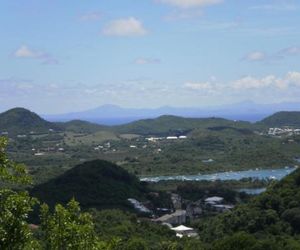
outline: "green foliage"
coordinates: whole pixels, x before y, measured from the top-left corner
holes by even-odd
[[[32,211],[32,206],[36,204],[36,200],[30,197],[27,192],[19,192],[6,188],[2,188],[0,191],[0,249],[20,249],[29,248],[36,244],[31,232],[26,221],[30,212]],[[0,137],[0,176],[1,186],[3,187],[14,184],[27,184],[30,182],[30,178],[26,175],[26,171],[24,165],[19,165],[8,160],[5,153],[5,149],[7,142],[5,139]]]
[[[96,161],[87,162],[77,166],[66,172],[62,175],[45,183],[36,186],[32,189],[31,194],[52,207],[57,203],[67,204],[68,201],[74,197],[81,205],[84,208],[110,208],[108,207],[130,209],[131,207],[127,200],[129,198],[144,198],[145,188],[135,176],[130,174],[125,170],[118,166],[112,163],[100,160],[94,160]]]
[[[31,180],[31,179],[27,174],[27,173],[26,169],[24,165],[15,163],[9,160],[6,155],[5,150],[5,149],[7,145],[7,141],[4,137],[0,137],[0,184],[2,181],[2,186],[7,182],[15,184],[30,184]]]
[[[36,200],[30,197],[27,192],[15,192],[11,190],[6,189],[2,189],[0,192],[0,249],[24,249],[25,247],[29,247],[35,244],[32,233],[27,223],[28,214],[32,211],[32,207],[36,202]]]
[[[258,235],[261,237],[267,238],[271,235],[276,236],[282,236],[291,237],[299,234],[299,211],[300,186],[297,180],[300,175],[300,170],[298,170],[278,183],[271,186],[266,192],[251,200],[248,204],[239,206],[231,212],[225,213],[199,225],[199,228],[201,232],[201,239],[207,242],[220,239],[234,234],[241,231],[254,235]]]
[[[106,210],[98,211],[94,209],[90,211],[94,219],[95,225],[95,230],[97,234],[100,238],[106,242],[115,242],[117,238],[119,242],[126,250],[127,244],[135,244],[143,246],[147,245],[147,249],[159,249],[160,242],[167,241],[176,242],[177,240],[173,232],[165,226],[159,225],[147,220],[139,218],[135,215],[130,213],[119,210]]]
[[[53,250],[68,249],[72,250],[91,249],[96,249],[96,242],[97,240],[94,231],[94,226],[91,215],[87,213],[80,213],[79,205],[74,199],[69,202],[65,208],[61,205],[56,205],[53,214],[49,211],[49,207],[45,204],[42,205],[41,210],[41,223],[42,237],[41,239],[44,245],[45,249]]]
[[[85,121],[77,120],[73,120],[68,122],[62,123],[58,123],[56,124],[60,126],[65,129],[64,130],[77,133],[94,133],[101,130],[105,130],[109,128],[106,126],[96,124]]]
[[[246,127],[250,126],[250,123],[244,122],[236,122],[220,118],[186,118],[175,116],[165,115],[155,119],[149,119],[141,120],[127,124],[113,127],[113,131],[114,130],[120,133],[129,133],[145,135],[170,135],[171,133],[176,134],[186,133],[196,128],[207,128],[217,126],[231,126],[235,127],[237,126]]]
[[[298,127],[300,126],[300,112],[296,111],[292,112],[285,111],[279,112],[278,112],[266,118],[259,122],[257,123],[259,124],[271,127],[272,127],[293,126]]]
[[[253,250],[253,246],[255,245],[256,241],[255,237],[251,235],[244,233],[238,233],[232,236],[228,237],[216,242],[213,248],[213,250]]]
[[[0,114],[0,131],[7,131],[11,135],[23,134],[27,134],[33,131],[36,133],[46,132],[50,129],[54,129],[59,130],[60,128],[54,124],[44,120],[36,114],[27,110],[23,108],[15,108]]]

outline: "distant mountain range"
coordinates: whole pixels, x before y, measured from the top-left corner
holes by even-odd
[[[255,122],[260,120],[276,112],[283,111],[300,111],[300,103],[291,103],[287,102],[274,104],[259,104],[249,101],[228,105],[203,108],[189,107],[171,107],[167,106],[154,109],[130,108],[124,108],[114,105],[104,105],[97,108],[80,112],[71,113],[54,115],[40,115],[47,120],[63,122],[73,120],[83,120],[95,123],[107,125],[119,125],[142,119],[155,118],[164,115],[171,115],[185,117],[201,118],[202,117],[220,117],[233,120],[241,120]]]
[[[80,120],[74,120],[66,122],[51,122],[47,121],[36,114],[24,108],[15,108],[0,114],[0,135],[8,132],[10,136],[22,135],[32,133],[43,133],[51,131],[69,131],[77,133],[94,133],[98,131],[109,131],[118,134],[123,134],[130,133],[144,135],[158,135],[179,134],[186,133],[195,129],[212,129],[226,127],[242,129],[255,130],[259,128],[290,126],[300,127],[300,111],[282,111],[271,115],[258,122],[253,123],[242,121],[236,121],[228,119],[211,117],[209,118],[196,118],[182,117],[171,115],[165,115],[149,119],[143,119],[125,124],[112,126],[102,125]]]

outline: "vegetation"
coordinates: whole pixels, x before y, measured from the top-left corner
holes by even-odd
[[[57,125],[58,125],[64,129],[66,131],[68,131],[76,133],[94,133],[101,130],[105,130],[109,128],[108,127],[92,123],[85,121],[77,120],[73,120],[68,122],[62,123],[57,123]]]
[[[0,132],[9,132],[9,134],[16,135],[18,134],[23,135],[28,134],[31,132],[39,133],[42,132],[47,132],[51,129],[60,129],[56,125],[46,121],[40,117],[38,115],[23,108],[15,108],[0,114]]]
[[[229,246],[233,246],[233,242],[237,243],[240,239],[244,238],[244,242],[250,240],[248,246],[242,249],[253,249],[257,239],[261,239],[260,246],[266,245],[272,249],[280,249],[280,245],[286,249],[300,249],[299,235],[300,231],[299,209],[300,191],[300,170],[298,170],[280,182],[275,184],[262,194],[252,200],[247,204],[239,206],[231,212],[223,214],[198,225],[201,232],[201,239],[208,242],[215,241],[220,241],[215,245],[220,247],[223,244],[227,245],[229,250]]]
[[[95,161],[87,162],[74,167],[63,174],[45,183],[35,186],[30,193],[35,197],[53,207],[58,202],[66,205],[70,199],[75,198],[80,203],[83,208],[95,208],[99,209],[108,208],[117,208],[130,209],[131,207],[127,200],[129,198],[144,199],[147,189],[135,176],[130,174],[122,168],[112,163],[106,161],[96,160]]]
[[[300,184],[300,169],[278,183],[273,183],[265,193],[254,198],[245,204],[239,205],[232,211],[213,217],[204,218],[194,225],[199,229],[200,239],[178,239],[167,227],[158,225],[129,213],[114,209],[100,211],[91,202],[88,190],[95,192],[103,187],[106,192],[117,193],[115,202],[112,197],[107,203],[116,205],[123,195],[143,195],[146,189],[135,177],[119,167],[104,161],[94,161],[79,165],[72,170],[67,171],[64,175],[44,184],[55,196],[50,202],[50,208],[44,203],[40,208],[40,225],[29,225],[28,217],[34,206],[38,204],[37,199],[30,196],[21,186],[30,184],[30,180],[23,165],[19,165],[7,159],[4,149],[6,144],[6,140],[0,139],[0,175],[1,181],[0,200],[0,249],[7,249],[118,249],[142,249],[223,250],[239,249],[244,250],[286,249],[291,250],[300,249],[300,220],[299,216]],[[201,196],[219,194],[219,190],[215,182],[206,186],[209,193],[205,192],[204,182],[202,185],[189,186],[184,184],[177,186],[177,190],[184,196],[191,199],[197,199]],[[88,213],[82,213],[78,203],[73,199],[67,202],[75,190],[79,192],[86,184],[85,195],[91,208]],[[102,197],[94,196],[94,204],[101,204]],[[54,204],[56,196],[67,205]],[[32,189],[37,192],[44,185],[40,185]],[[61,191],[61,198],[55,195],[56,190]],[[226,199],[231,200],[229,192]],[[104,186],[97,186],[99,181]],[[78,197],[84,201],[83,196]]]
[[[164,136],[172,134],[177,135],[185,134],[196,128],[207,128],[217,126],[235,126],[242,127],[246,128],[251,126],[251,124],[247,122],[236,122],[220,118],[186,118],[174,116],[166,115],[155,119],[149,119],[141,120],[127,124],[119,126],[115,126],[114,130],[120,133],[130,133],[144,135],[160,135]]]
[[[278,112],[264,119],[260,122],[257,124],[261,124],[265,126],[272,127],[278,127],[289,126],[300,127],[300,112],[296,111],[292,112],[293,111],[287,112],[289,111],[281,111],[283,112]]]
[[[25,133],[26,138],[22,136],[25,131],[23,124],[18,122],[22,117],[32,115],[29,111],[16,109],[2,114],[2,122],[8,125],[2,130],[9,132],[9,139],[8,152],[11,159],[27,164],[37,183],[42,183],[64,172],[80,162],[100,159],[114,162],[134,174],[140,176],[209,173],[223,171],[243,170],[257,168],[276,168],[288,165],[296,165],[297,163],[294,159],[300,156],[299,146],[300,142],[300,135],[279,138],[266,135],[266,126],[215,118],[184,118],[172,116],[165,116],[155,119],[143,120],[124,125],[108,127],[81,121],[73,121],[65,123],[47,123],[47,128],[58,128],[54,131],[46,131],[37,134]],[[42,119],[35,115],[35,119],[28,119],[26,127],[36,127]],[[186,135],[188,139],[174,140],[165,140],[166,136]],[[146,140],[150,136],[165,138],[154,142]],[[10,133],[10,127],[16,132],[21,138]],[[9,119],[12,115],[19,119]],[[207,158],[214,161],[206,162]]]

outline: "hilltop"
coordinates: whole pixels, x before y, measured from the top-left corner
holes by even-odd
[[[32,132],[38,133],[42,132],[46,132],[50,129],[58,129],[60,128],[56,125],[43,119],[35,113],[23,108],[15,108],[0,114],[0,132],[8,132],[11,134],[24,134]]]
[[[268,117],[267,117],[258,123],[259,124],[265,125],[270,127],[274,127],[291,126],[300,127],[300,111],[281,111],[283,112],[278,112]]]
[[[103,130],[107,127],[85,121],[75,120],[64,123],[58,123],[46,121],[37,114],[31,111],[24,108],[14,108],[0,114],[0,132],[8,132],[9,134],[14,136],[20,134],[20,135],[32,133],[47,133],[51,130],[58,131],[69,131],[79,133],[92,133]]]
[[[216,126],[248,127],[251,124],[247,122],[237,122],[221,118],[187,118],[175,116],[168,115],[164,115],[154,119],[146,119],[119,126],[115,126],[113,129],[121,133],[131,133],[145,135],[149,135],[154,134],[158,135],[175,134],[187,133],[194,129],[199,128],[203,128],[203,129]]]
[[[55,123],[58,125],[63,129],[66,131],[68,131],[76,133],[93,133],[97,132],[101,130],[107,130],[109,127],[85,121],[79,120],[73,120],[68,122],[62,123]]]
[[[112,163],[101,160],[95,160],[78,165],[62,174],[62,175],[47,182],[36,186],[31,191],[32,196],[36,197],[40,200],[52,206],[56,203],[60,203],[65,204],[74,197],[80,203],[83,208],[95,208],[99,209],[108,208],[121,208],[128,209],[129,205],[127,201],[128,198],[144,198],[145,188],[139,180],[135,176],[130,174],[122,168]]]

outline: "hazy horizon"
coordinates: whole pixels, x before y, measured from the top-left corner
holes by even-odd
[[[300,3],[292,0],[235,1],[231,0],[149,0],[134,2],[127,0],[121,1],[78,1],[70,3],[60,1],[18,0],[14,1],[1,1],[0,6],[1,39],[0,56],[0,110],[6,110],[18,106],[30,109],[40,114],[55,114],[82,111],[108,104],[131,108],[154,108],[166,106],[177,107],[206,107],[219,106],[249,101],[267,104],[286,102],[297,102],[300,95],[300,29]]]

